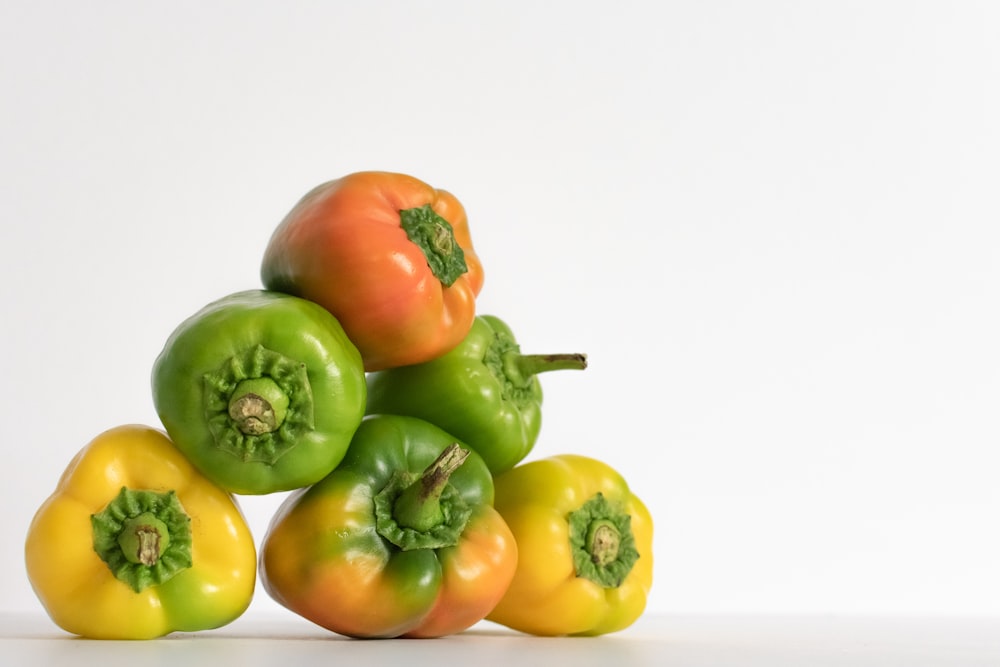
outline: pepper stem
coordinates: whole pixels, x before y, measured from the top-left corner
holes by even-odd
[[[285,418],[289,403],[288,395],[269,376],[244,379],[238,383],[229,400],[228,412],[239,430],[246,435],[260,435],[278,430]]]
[[[617,559],[621,543],[621,533],[612,521],[598,519],[589,524],[586,542],[586,548],[590,555],[592,562],[599,567],[605,567]]]
[[[528,355],[520,354],[514,349],[505,354],[503,359],[504,371],[509,379],[518,385],[523,385],[533,376],[539,373],[557,370],[582,370],[587,368],[587,358],[585,354],[574,353],[556,354],[534,354]]]
[[[123,529],[117,539],[119,545],[125,558],[130,562],[150,566],[155,564],[170,543],[169,531],[165,523],[157,518],[150,512],[146,512],[126,520],[123,524]]]
[[[505,360],[508,370],[526,378],[544,372],[556,370],[582,370],[587,368],[587,358],[585,354],[574,353],[556,354],[536,354],[526,355],[514,353],[506,355]]]
[[[589,580],[604,588],[617,588],[625,580],[639,556],[631,526],[631,518],[619,504],[610,502],[600,491],[568,515],[569,539],[576,575]]]
[[[423,532],[430,530],[445,521],[441,506],[441,496],[452,473],[459,468],[470,453],[455,442],[446,448],[423,472],[418,478],[411,483],[400,493],[393,506],[393,517],[399,526]]]
[[[191,520],[173,491],[162,492],[124,488],[99,512],[91,515],[93,546],[94,552],[108,567],[113,576],[137,593],[148,587],[161,584],[192,566]]]

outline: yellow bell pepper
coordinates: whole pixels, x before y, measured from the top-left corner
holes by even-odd
[[[568,635],[598,635],[622,630],[632,624],[643,613],[652,583],[652,518],[646,506],[632,493],[623,477],[604,462],[578,455],[561,455],[522,464],[495,477],[495,506],[515,536],[519,553],[517,568],[508,591],[486,619],[522,632],[545,636]]]
[[[177,631],[197,631],[225,625],[243,613],[251,602],[256,579],[256,551],[252,535],[234,498],[199,474],[162,431],[141,425],[125,425],[108,430],[91,441],[70,462],[53,493],[36,512],[26,537],[25,558],[28,578],[41,603],[54,622],[67,632],[98,639],[149,639]]]

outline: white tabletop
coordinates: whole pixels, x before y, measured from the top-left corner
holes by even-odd
[[[405,664],[409,667],[453,665],[504,665],[567,664],[575,666],[664,665],[671,667],[780,667],[887,666],[1000,667],[1000,618],[951,618],[905,617],[646,615],[624,632],[595,638],[544,638],[522,635],[485,622],[459,635],[433,640],[354,640],[331,634],[293,615],[247,615],[222,629],[193,634],[175,634],[159,640],[133,642],[82,640],[65,634],[42,615],[0,615],[0,664],[5,666],[57,664],[119,666],[166,664],[188,667],[228,665],[304,667],[337,664]]]

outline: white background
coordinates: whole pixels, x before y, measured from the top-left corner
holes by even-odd
[[[307,189],[361,168],[402,171],[451,191],[464,203],[487,277],[479,308],[507,320],[527,352],[584,351],[591,368],[545,377],[545,426],[532,458],[568,451],[595,456],[619,469],[656,518],[655,581],[648,612],[1000,612],[1000,311],[1000,5],[990,2],[454,2],[65,2],[9,0],[0,5],[0,369],[4,451],[0,603],[5,609],[40,611],[24,575],[22,545],[29,521],[74,453],[99,432],[124,422],[157,423],[149,392],[149,367],[173,328],[207,301],[257,285],[260,256],[275,224]],[[280,495],[240,499],[259,537]],[[278,608],[261,592],[249,613]]]

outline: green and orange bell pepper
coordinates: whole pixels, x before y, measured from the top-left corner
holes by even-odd
[[[396,416],[373,416],[363,420],[342,463],[322,481],[287,497],[274,517],[261,545],[260,577],[264,588],[276,601],[305,618],[336,633],[357,637],[439,637],[466,629],[484,618],[506,591],[517,563],[517,546],[509,529],[492,505],[494,485],[488,468],[476,454],[460,446],[451,435],[420,419]]]

